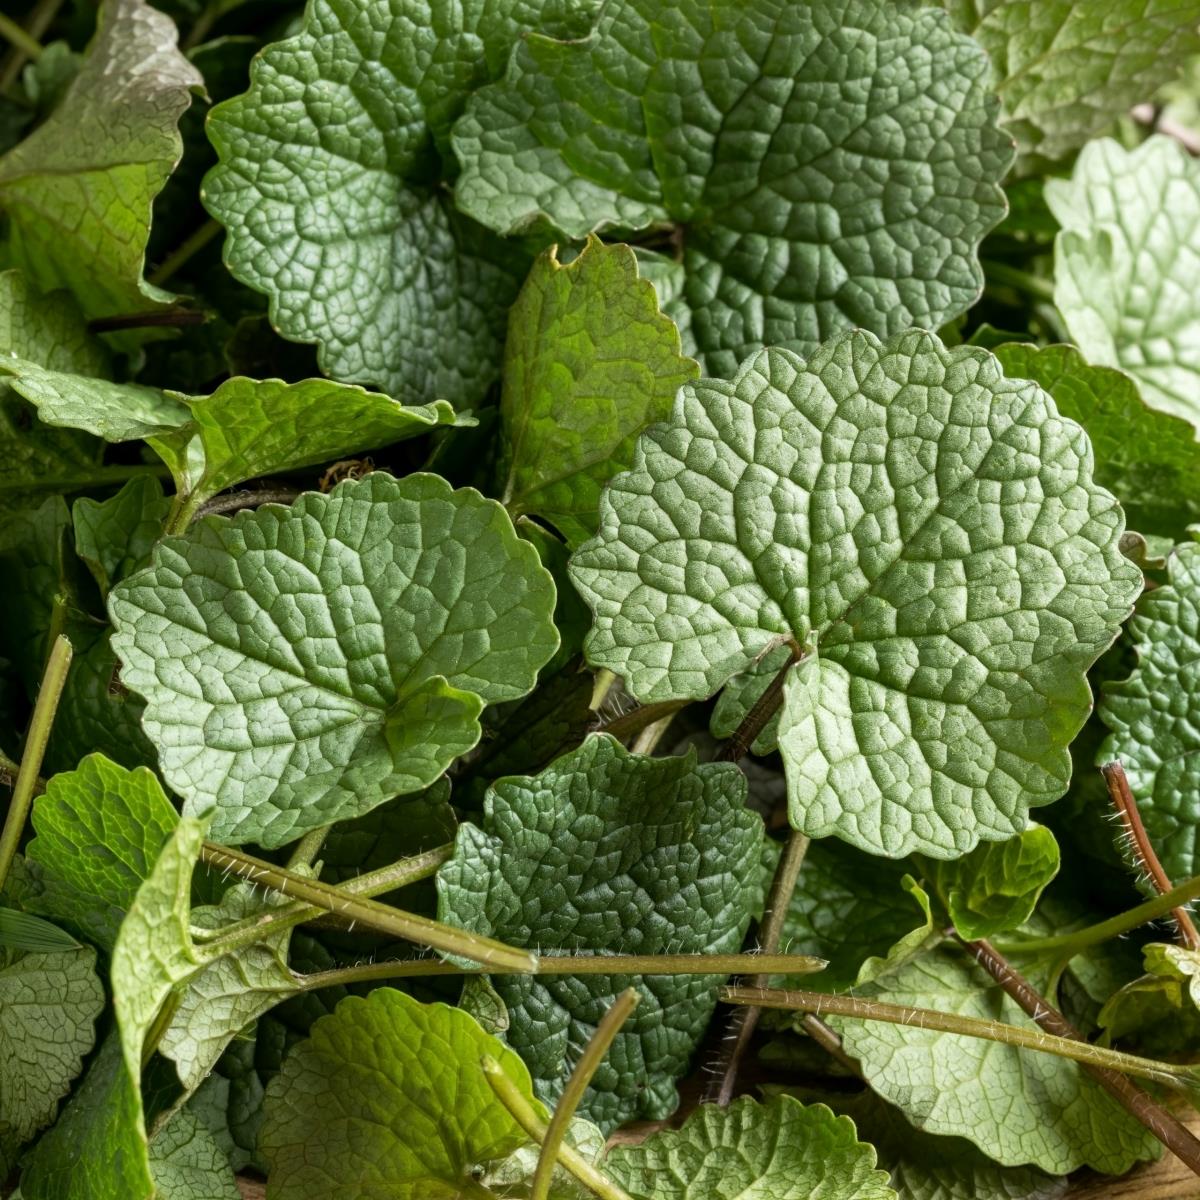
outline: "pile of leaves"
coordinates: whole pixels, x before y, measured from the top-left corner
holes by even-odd
[[[18,0],[0,12],[0,578],[0,1193],[28,1200],[232,1200],[264,1183],[270,1200],[709,1200],[1050,1200],[1081,1170],[1121,1175],[1169,1150],[1200,1172],[1200,1145],[1180,1120],[1200,1099],[1200,940],[1186,907],[1200,891],[1200,160],[1200,0],[943,0],[460,0]]]

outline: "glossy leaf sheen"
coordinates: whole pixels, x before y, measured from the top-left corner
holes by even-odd
[[[607,735],[595,735],[536,776],[500,779],[488,790],[482,824],[460,826],[454,857],[439,871],[439,919],[542,953],[721,953],[737,951],[761,896],[757,869],[762,843],[761,818],[745,808],[746,781],[734,764],[696,764],[695,755],[657,759],[632,754]],[[551,1103],[559,1096],[576,1055],[619,992],[632,985],[642,992],[642,1002],[622,1028],[578,1111],[607,1130],[638,1115],[653,1119],[668,1116],[678,1101],[675,1087],[712,1015],[720,976],[587,976],[496,976],[492,981],[511,1014],[507,1041],[530,1066],[539,1097]]]
[[[507,1157],[528,1141],[524,1133],[494,1095],[479,1066],[483,1055],[493,1056],[536,1109],[528,1073],[519,1058],[462,1011],[442,1004],[423,1005],[404,993],[381,987],[365,998],[345,998],[333,1014],[316,1021],[308,1040],[295,1047],[267,1091],[260,1147],[269,1165],[273,1200],[309,1200],[317,1196],[337,1196],[341,1200],[447,1200],[490,1193],[467,1190],[476,1166]]]
[[[160,543],[151,567],[115,588],[109,601],[126,685],[147,699],[145,729],[158,748],[163,776],[194,814],[216,805],[211,834],[216,840],[279,846],[322,824],[359,815],[392,796],[421,790],[478,741],[481,707],[524,695],[556,648],[553,583],[499,505],[428,474],[396,479],[379,473],[341,484],[329,495],[306,493],[289,509],[270,506],[229,519],[205,517],[187,535]]]
[[[976,243],[1004,215],[999,183],[1011,160],[1011,141],[996,128],[997,103],[985,88],[987,62],[976,43],[953,29],[945,14],[900,0],[824,0],[802,4],[760,0],[733,5],[703,0],[665,6],[654,0],[622,0],[605,5],[591,37],[564,43],[533,34],[517,46],[505,79],[476,93],[454,130],[453,143],[463,167],[455,192],[458,206],[499,233],[518,232],[543,219],[572,238],[594,231],[680,225],[692,334],[711,374],[730,374],[741,357],[766,342],[806,353],[840,330],[858,326],[885,335],[913,325],[938,326],[973,303],[981,286]]]
[[[1140,574],[1117,549],[1124,519],[1112,496],[1093,482],[1091,449],[1079,426],[1059,417],[1050,398],[1032,383],[1006,380],[993,357],[970,346],[948,350],[932,335],[912,331],[883,344],[861,332],[832,340],[807,364],[786,350],[768,350],[747,361],[732,382],[708,381],[685,387],[670,421],[641,436],[632,470],[612,481],[602,503],[600,533],[572,556],[572,578],[596,616],[586,648],[591,663],[615,670],[640,701],[708,697],[775,644],[791,639],[807,653],[785,681],[779,740],[787,774],[792,824],[812,837],[839,836],[875,854],[956,857],[983,840],[1002,840],[1025,828],[1027,809],[1061,796],[1070,778],[1067,747],[1091,708],[1084,672],[1113,639],[1140,586]]]

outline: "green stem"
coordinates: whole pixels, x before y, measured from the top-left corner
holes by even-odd
[[[169,254],[147,278],[148,283],[156,287],[161,287],[197,253],[223,232],[223,226],[217,221],[211,218],[195,230]]]
[[[24,20],[24,28],[27,35],[38,42],[46,33],[58,12],[63,0],[39,0]],[[17,81],[28,57],[18,47],[13,46],[5,57],[3,65],[0,69],[0,92],[7,92]]]
[[[1153,1080],[1170,1087],[1194,1091],[1200,1083],[1195,1067],[1161,1062],[1046,1033],[1039,1029],[1022,1028],[998,1021],[850,996],[804,991],[727,987],[721,989],[720,999],[728,1003],[749,1005],[894,1024],[920,1029],[978,1038],[1067,1058],[1085,1064]]]
[[[227,954],[255,943],[266,937],[329,914],[329,907],[294,901],[268,912],[250,917],[220,929],[216,934],[198,932],[197,940],[204,943],[204,952],[215,950],[216,954]],[[433,850],[402,860],[340,884],[339,890],[349,896],[372,897],[431,877],[453,855],[453,844],[447,844]]]
[[[549,1200],[554,1168],[561,1157],[566,1133],[580,1102],[596,1071],[607,1054],[615,1037],[640,1001],[640,994],[632,987],[620,994],[600,1021],[568,1080],[547,1126],[530,1189],[529,1200]]]
[[[295,871],[302,867],[310,867],[319,853],[326,837],[331,829],[331,825],[325,825],[310,831],[302,837],[293,850],[287,864],[289,870]]]
[[[783,851],[773,879],[758,937],[760,949],[772,955],[778,951],[787,915],[810,842],[805,835],[793,830]],[[751,1006],[737,1008],[724,1042],[725,1048],[717,1069],[716,1086],[709,1091],[715,1103],[726,1107],[732,1098],[741,1061],[748,1047],[761,1015],[761,1009]],[[760,971],[746,981],[747,986],[765,988],[769,983],[768,975]]]
[[[375,930],[479,963],[491,969],[503,969],[518,973],[532,973],[538,964],[536,955],[491,939],[367,899],[358,897],[319,881],[302,877],[282,868],[236,850],[206,842],[201,849],[201,859],[210,865],[236,874],[243,878]],[[205,952],[211,952],[213,944],[209,943]]]
[[[1122,935],[1171,913],[1174,909],[1183,907],[1200,897],[1200,876],[1196,876],[1164,893],[1113,917],[1075,932],[1047,937],[997,943],[997,949],[1004,953],[1037,953],[1061,951],[1072,957],[1088,947]]]
[[[489,1085],[509,1113],[535,1143],[543,1144],[547,1136],[548,1128],[514,1082],[492,1056],[484,1056],[480,1064]],[[557,1160],[588,1189],[603,1200],[632,1200],[628,1193],[611,1181],[568,1145],[561,1144]]]
[[[1034,298],[1054,303],[1054,286],[1051,281],[1005,263],[992,260],[981,262],[987,282],[1010,287],[1022,292]]]
[[[44,54],[44,48],[38,40],[29,34],[27,30],[14,19],[0,11],[0,36],[6,40],[17,50],[27,58],[36,61]]]
[[[540,975],[652,975],[743,974],[751,970],[760,970],[768,974],[796,975],[814,973],[825,968],[825,961],[808,956],[752,954],[683,955],[552,955],[541,953],[534,973]],[[400,978],[479,974],[509,974],[508,970],[492,968],[486,970],[470,969],[434,959],[411,959],[351,966],[302,976],[301,990],[312,991],[325,987]]]
[[[40,770],[60,699],[70,666],[73,651],[70,641],[61,635],[55,640],[46,665],[32,716],[20,765],[3,828],[0,832],[0,891],[2,891],[20,842],[38,782]]]

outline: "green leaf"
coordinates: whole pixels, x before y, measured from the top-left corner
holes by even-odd
[[[103,344],[88,331],[86,319],[71,295],[66,290],[41,294],[20,270],[0,271],[0,351],[4,356],[26,359],[51,370],[105,378],[111,369],[110,356]]]
[[[893,1186],[904,1200],[1060,1200],[1070,1187],[1070,1181],[1027,1167],[1001,1167],[964,1138],[937,1137],[915,1128],[901,1113],[868,1091],[850,1101],[836,1103],[837,1110],[851,1117],[861,1137],[878,1151],[880,1166],[889,1172]]]
[[[25,912],[6,907],[0,907],[0,949],[49,953],[77,950],[81,944],[68,933],[47,921]]]
[[[138,1120],[141,1124],[140,1078],[149,1035],[173,990],[197,972],[202,964],[190,937],[189,916],[192,873],[205,835],[205,821],[184,817],[178,821],[146,880],[141,884],[117,935],[110,960],[113,1001],[125,1064],[138,1098]]]
[[[205,179],[203,201],[227,230],[226,264],[239,279],[270,296],[272,321],[285,338],[318,344],[321,369],[338,379],[376,384],[409,403],[448,397],[460,408],[476,404],[499,373],[505,316],[529,259],[501,244],[456,212],[439,184],[454,168],[440,159],[450,125],[473,89],[500,74],[512,45],[541,16],[538,0],[486,4],[478,0],[448,8],[420,0],[369,0],[348,9],[332,0],[314,0],[296,37],[268,46],[256,59],[250,91],[213,109],[206,128],[221,160]]]
[[[898,1200],[884,1172],[875,1169],[876,1157],[873,1147],[858,1141],[852,1120],[835,1114],[823,1104],[806,1105],[782,1094],[762,1104],[744,1095],[725,1108],[704,1104],[678,1129],[655,1133],[636,1146],[617,1146],[603,1163],[604,1170],[636,1200],[708,1200],[717,1195],[753,1197],[760,1200]]]
[[[1191,55],[1200,52],[1200,3],[1190,0],[980,0],[940,0],[962,30],[972,34],[988,53],[1007,131],[1016,138],[1025,171],[1063,158],[1092,138],[1106,132],[1138,102],[1143,101]]]
[[[129,771],[96,753],[83,759],[76,770],[55,775],[48,781],[45,793],[34,800],[31,819],[36,835],[26,848],[27,861],[39,867],[43,891],[29,901],[39,912],[66,923],[103,949],[112,950],[120,924],[176,826],[178,818],[154,774],[145,768]]]
[[[965,1137],[998,1163],[1009,1166],[1031,1164],[1053,1174],[1064,1174],[1086,1165],[1110,1174],[1122,1174],[1140,1160],[1156,1156],[1157,1141],[1073,1061],[977,1039],[873,1022],[831,1017],[847,1052],[858,1061],[868,1085],[927,1133]],[[1032,1027],[1032,1021],[962,949],[934,946],[895,958],[856,992],[864,997]]]
[[[813,842],[806,854],[799,883],[788,908],[780,943],[787,953],[811,955],[828,960],[827,969],[805,980],[804,987],[841,992],[855,984],[862,964],[870,958],[883,957],[894,944],[913,930],[919,917],[903,891],[906,865],[870,858],[862,852],[837,841]]]
[[[227,380],[210,396],[189,398],[196,434],[203,453],[203,468],[192,486],[192,506],[232,486],[261,475],[289,471],[418,436],[438,426],[473,423],[470,418],[457,417],[451,405],[443,400],[419,406],[406,406],[384,395],[318,378],[289,384],[279,380],[256,381],[240,377]]]
[[[296,990],[297,980],[286,964],[290,929],[281,933],[255,943],[234,954],[221,955],[187,980],[160,1040],[159,1051],[175,1063],[178,1075],[187,1093],[195,1090],[207,1077],[230,1042],[242,1030]],[[263,901],[251,885],[237,884],[229,889],[218,905],[194,908],[189,916],[192,928],[215,931],[238,920],[269,913],[271,908],[287,902],[285,897],[275,896]]]
[[[757,869],[762,843],[761,818],[745,808],[746,781],[734,764],[697,764],[695,754],[657,760],[628,752],[612,737],[596,735],[534,777],[512,777],[496,781],[485,798],[482,827],[466,823],[459,828],[454,857],[438,872],[439,920],[549,953],[730,953],[738,950],[761,894]],[[558,1098],[576,1055],[620,991],[634,985],[643,1001],[618,1033],[607,1061],[598,1070],[578,1112],[607,1130],[635,1116],[666,1118],[678,1103],[675,1085],[708,1025],[721,976],[546,976],[496,976],[492,982],[511,1013],[508,1042],[530,1066],[538,1095],[549,1103]]]
[[[710,373],[724,376],[763,342],[807,353],[841,330],[857,326],[885,335],[915,325],[936,327],[973,304],[982,286],[976,244],[1005,212],[999,184],[1012,159],[1012,144],[996,125],[998,105],[986,90],[987,61],[978,46],[933,9],[882,0],[824,0],[795,6],[752,0],[732,8],[702,0],[664,7],[655,0],[622,0],[605,5],[592,37],[560,42],[532,34],[516,47],[505,79],[476,93],[454,130],[453,143],[463,167],[455,192],[460,209],[500,233],[519,232],[545,220],[568,236],[679,225],[693,335]]]
[[[87,565],[104,596],[113,585],[147,564],[154,545],[161,537],[170,506],[157,477],[146,475],[130,480],[116,495],[102,501],[82,497],[71,506],[76,552]]]
[[[1045,197],[1062,228],[1055,250],[1055,301],[1072,339],[1089,362],[1122,368],[1136,380],[1147,404],[1200,426],[1200,312],[1191,303],[1194,282],[1189,245],[1190,229],[1200,221],[1200,166],[1171,138],[1155,135],[1130,152],[1108,138],[1091,143],[1080,153],[1071,180],[1048,180]]]
[[[183,1110],[174,1115],[166,1126],[156,1134],[149,1148],[151,1170],[154,1178],[156,1200],[241,1200],[242,1196],[228,1161],[211,1134],[193,1113]]]
[[[1136,668],[1127,679],[1103,685],[1098,713],[1112,732],[1101,746],[1096,762],[1121,761],[1147,832],[1168,877],[1180,881],[1200,872],[1200,797],[1195,786],[1194,766],[1200,745],[1200,665],[1195,652],[1196,631],[1200,618],[1200,545],[1192,543],[1179,546],[1167,562],[1168,584],[1145,594],[1128,629],[1139,654]]]
[[[1009,343],[994,350],[1007,376],[1032,379],[1051,394],[1060,413],[1084,426],[1095,451],[1095,479],[1120,500],[1131,528],[1143,533],[1182,537],[1187,525],[1200,518],[1200,449],[1194,430],[1186,421],[1146,406],[1133,379],[1118,369],[1090,366],[1074,347],[1066,345],[1037,346]]]
[[[442,1004],[423,1005],[404,993],[381,987],[365,998],[345,998],[333,1014],[315,1022],[308,1040],[295,1047],[267,1091],[260,1146],[268,1162],[272,1200],[299,1200],[336,1195],[341,1200],[364,1200],[385,1194],[392,1200],[437,1200],[491,1195],[474,1182],[477,1168],[510,1155],[529,1140],[492,1092],[479,1067],[482,1056],[492,1055],[535,1108],[528,1072],[518,1057],[479,1027],[468,1014]]]
[[[787,677],[779,728],[793,825],[812,837],[839,836],[873,853],[949,858],[1022,831],[1029,809],[1060,797],[1069,782],[1069,744],[1091,709],[1084,673],[1114,638],[1140,587],[1141,575],[1118,550],[1124,517],[1113,498],[1093,481],[1091,448],[1078,426],[1059,417],[1050,398],[1033,383],[1005,379],[990,354],[967,345],[948,350],[932,335],[915,330],[882,344],[866,333],[843,335],[824,346],[808,365],[786,350],[766,350],[745,363],[732,382],[708,380],[684,388],[670,421],[641,436],[632,471],[611,481],[602,503],[600,533],[573,555],[571,576],[596,616],[586,648],[590,662],[616,671],[641,702],[706,698],[776,645],[790,642],[806,654]]]
[[[174,23],[142,0],[104,0],[96,32],[81,69],[57,108],[36,130],[0,159],[0,207],[9,217],[9,256],[40,289],[69,288],[88,318],[149,311],[168,303],[170,295],[145,284],[142,275],[153,200],[183,152],[176,124],[189,103],[191,89],[203,86],[201,76],[176,49],[177,32]]]
[[[555,525],[571,545],[595,533],[601,488],[614,474],[630,465],[637,436],[647,425],[668,416],[680,386],[698,374],[696,363],[682,356],[678,331],[659,310],[654,286],[638,277],[638,262],[629,246],[607,247],[592,237],[580,254],[563,266],[552,247],[535,264],[510,313],[501,404],[501,492],[511,514],[534,513]]]
[[[1003,842],[982,844],[966,856],[952,862],[934,862],[929,864],[932,883],[942,898],[957,932],[966,940],[989,938],[1001,932],[1016,930],[1030,918],[1043,890],[1058,873],[1060,862],[1059,847],[1052,832],[1044,826],[1033,826],[1015,837]]]
[[[20,1180],[23,1200],[150,1200],[155,1195],[138,1092],[124,1062],[119,1035],[114,1031],[102,1044],[80,1086],[53,1127],[36,1143]]]
[[[469,490],[454,491],[436,476],[417,474],[400,481],[379,472],[340,485],[329,495],[306,493],[289,509],[270,506],[229,519],[205,517],[184,538],[168,538],[157,546],[151,567],[114,588],[109,600],[124,683],[148,701],[144,727],[159,751],[162,776],[193,814],[215,807],[211,833],[217,840],[279,846],[320,825],[362,814],[391,797],[425,788],[480,739],[478,716],[484,704],[514,699],[529,691],[558,644],[553,624],[554,589],[533,548],[518,538],[501,506]]]
[[[1189,1056],[1200,1035],[1200,953],[1183,947],[1161,943],[1151,943],[1143,947],[1146,974],[1127,983],[1107,997],[1097,1019],[1104,1032],[1103,1042],[1133,1042],[1141,1050],[1166,1057]]]
[[[28,953],[0,948],[0,1142],[21,1144],[54,1118],[58,1105],[81,1070],[83,1057],[91,1050],[95,1040],[94,1023],[104,1008],[104,989],[95,971],[95,951],[86,947],[67,952]]]

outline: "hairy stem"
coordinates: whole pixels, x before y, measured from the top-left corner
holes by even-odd
[[[288,860],[287,869],[294,871],[301,867],[310,867],[317,857],[332,825],[325,825],[309,831],[297,842]]]
[[[236,850],[206,842],[201,849],[201,859],[213,867],[229,871],[253,883],[265,886],[293,898],[338,914],[363,926],[458,956],[494,969],[502,968],[518,973],[531,973],[536,969],[537,959],[534,954],[482,936],[364,898],[356,897],[344,890],[304,877]],[[210,942],[205,951],[211,951],[214,945]]]
[[[1014,1026],[1002,1022],[846,995],[836,995],[806,991],[727,987],[721,989],[720,998],[725,1002],[807,1012],[817,1016],[832,1015],[853,1019],[883,1022],[921,1029],[984,1039],[1024,1049],[1039,1051],[1149,1079],[1174,1088],[1194,1091],[1200,1081],[1191,1067],[1156,1061],[1031,1029]]]
[[[1119,1072],[1085,1062],[1082,1067],[1131,1114],[1195,1173],[1200,1176],[1200,1141],[1175,1117],[1156,1103],[1152,1097]],[[973,953],[979,963],[1017,1004],[1047,1033],[1059,1037],[1083,1042],[1083,1035],[1064,1017],[985,939],[967,943],[956,935],[958,941]]]
[[[809,974],[823,969],[825,961],[807,956],[740,954],[699,955],[552,955],[541,953],[534,973],[541,975],[650,975],[741,974],[753,968],[771,974]],[[508,974],[514,972],[503,969],[467,969],[435,959],[411,959],[379,963],[361,964],[303,976],[301,982],[302,990],[317,990],[324,987],[399,978],[476,974]]]
[[[328,906],[294,901],[275,909],[241,920],[212,933],[207,931],[197,931],[197,942],[204,942],[204,949],[226,954],[259,941],[266,937],[331,914]],[[347,896],[372,897],[431,877],[453,854],[453,844],[447,844],[418,855],[410,857],[342,883],[337,888]]]
[[[674,700],[640,706],[625,714],[599,727],[597,731],[607,733],[619,740],[624,742],[659,721],[672,716],[692,702],[685,700]]]
[[[494,1093],[513,1118],[536,1144],[543,1145],[549,1129],[497,1061],[490,1056],[485,1056],[481,1061],[481,1068]],[[558,1161],[586,1187],[603,1200],[633,1200],[625,1191],[606,1177],[566,1143],[559,1145]]]
[[[1125,772],[1121,763],[1113,760],[1100,768],[1114,806],[1129,837],[1135,860],[1139,868],[1144,871],[1159,895],[1164,895],[1172,891],[1173,885],[1162,866],[1145,829]],[[1200,934],[1186,909],[1180,906],[1171,910],[1171,916],[1177,927],[1180,942],[1189,949],[1200,950]]]
[[[786,844],[772,882],[758,936],[759,946],[763,952],[773,954],[778,951],[787,914],[809,844],[809,838],[793,830]],[[759,1021],[762,1009],[752,1006],[744,1006],[735,1009],[724,1043],[724,1049],[709,1096],[718,1105],[727,1106],[733,1096],[740,1065]],[[768,986],[769,976],[760,972],[746,980],[747,986],[764,988]]]
[[[790,652],[788,659],[772,679],[731,737],[716,756],[716,761],[726,761],[737,762],[747,754],[755,741],[777,711],[782,700],[784,686],[792,667],[803,657],[803,653],[794,641],[789,641]]]
[[[60,699],[69,671],[73,650],[71,643],[65,636],[59,635],[54,642],[45,668],[3,828],[0,832],[0,891],[2,891],[13,861],[16,855],[39,779],[39,774]]]
[[[1200,876],[1196,876],[1173,888],[1167,893],[1150,899],[1135,907],[1108,919],[1072,933],[1000,943],[997,948],[1004,952],[1037,953],[1061,951],[1068,959],[1091,946],[1123,935],[1143,925],[1165,916],[1200,897]]]
[[[206,502],[193,512],[188,513],[188,523],[194,518],[212,515],[222,515],[270,503],[288,505],[295,501],[301,494],[299,489],[286,486],[253,490],[244,489],[220,495]]]
[[[632,987],[620,994],[604,1015],[572,1072],[555,1108],[545,1134],[531,1186],[529,1200],[549,1200],[554,1168],[559,1159],[569,1125],[594,1074],[607,1054],[615,1037],[640,1001],[640,994]]]

